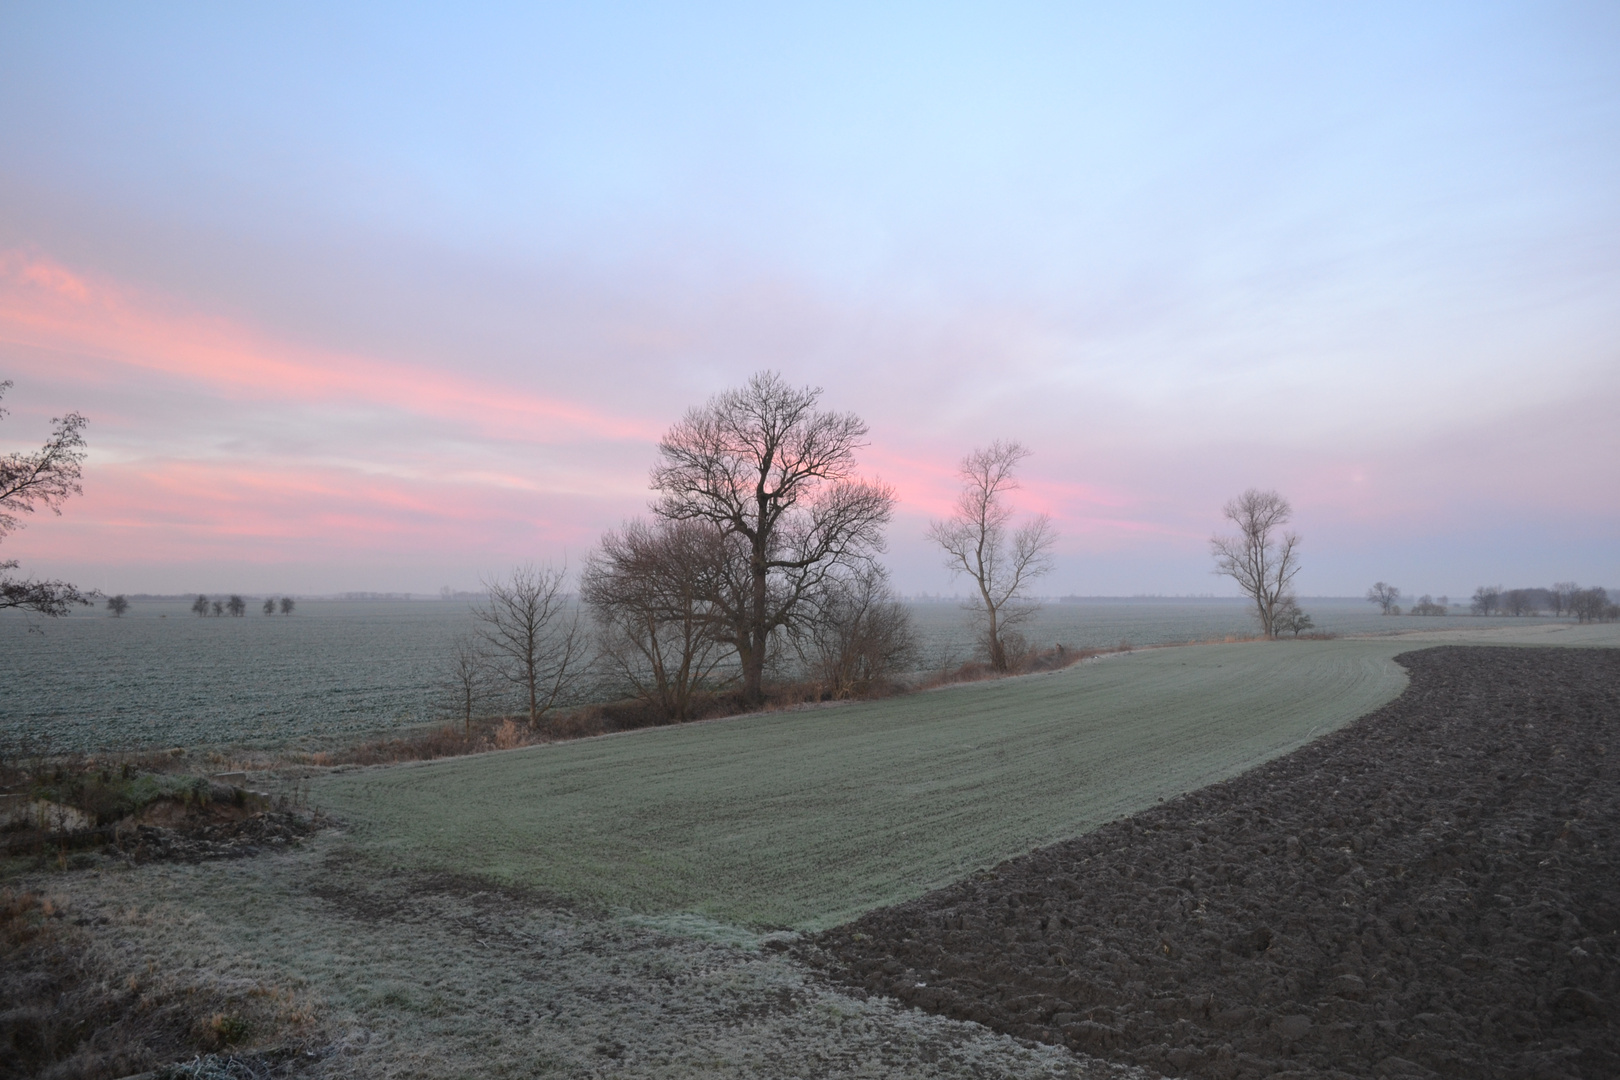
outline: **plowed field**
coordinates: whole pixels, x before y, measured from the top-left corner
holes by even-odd
[[[847,983],[998,1030],[1188,1077],[1614,1077],[1620,1066],[1620,651],[1442,647],[1400,656],[1412,679],[1401,698],[1286,757],[901,905],[873,911],[802,946],[803,955]]]

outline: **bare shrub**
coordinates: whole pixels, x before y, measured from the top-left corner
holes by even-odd
[[[694,694],[714,682],[717,670],[736,653],[717,633],[724,625],[723,604],[715,600],[724,588],[727,560],[736,561],[724,533],[708,520],[660,520],[654,523],[635,521],[604,535],[599,550],[589,558],[581,578],[581,599],[591,610],[597,624],[600,655],[612,672],[660,709],[665,719],[678,721],[690,718]]]
[[[484,583],[488,593],[487,602],[471,611],[480,624],[478,634],[495,673],[522,693],[531,727],[577,683],[587,644],[578,609],[562,590],[566,571],[525,565],[514,570],[509,579]]]
[[[1443,616],[1448,614],[1449,609],[1443,598],[1438,604],[1430,594],[1424,594],[1417,603],[1411,607],[1409,614],[1416,616]]]
[[[1297,600],[1293,595],[1285,595],[1279,603],[1274,613],[1273,628],[1273,636],[1279,636],[1286,631],[1296,638],[1303,632],[1311,630],[1314,625],[1312,618],[1299,607]],[[1399,614],[1399,608],[1395,606],[1393,614]]]
[[[836,700],[861,695],[915,665],[917,647],[909,611],[894,596],[884,568],[872,564],[829,582],[808,636],[808,667],[823,689],[823,695]]]
[[[470,734],[473,719],[485,706],[493,692],[491,663],[475,638],[458,636],[452,642],[444,662],[438,685],[440,713],[447,718],[461,720],[465,734]]]

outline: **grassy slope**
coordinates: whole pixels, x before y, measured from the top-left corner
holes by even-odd
[[[317,787],[316,799],[354,824],[355,838],[384,863],[468,871],[649,915],[691,911],[725,923],[812,928],[835,924],[871,907],[913,897],[982,867],[1239,772],[1362,715],[1399,694],[1407,680],[1391,656],[1429,642],[1408,638],[1217,645],[1137,652],[1049,675],[970,686],[867,704],[649,731],[632,735],[336,776]],[[1538,627],[1525,631],[1433,634],[1432,639],[1620,645],[1620,633],[1609,627],[1552,632]]]

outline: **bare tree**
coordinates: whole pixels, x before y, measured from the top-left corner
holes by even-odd
[[[915,665],[918,650],[909,612],[892,593],[885,570],[874,562],[830,583],[820,602],[820,611],[810,630],[809,668],[819,680],[825,695],[837,700],[864,692]]]
[[[1276,492],[1250,489],[1223,507],[1224,516],[1238,527],[1238,536],[1212,536],[1210,543],[1219,574],[1231,576],[1255,605],[1255,613],[1265,636],[1276,638],[1278,630],[1275,621],[1278,608],[1299,568],[1297,552],[1300,540],[1296,534],[1283,528],[1292,516],[1288,500]]]
[[[570,689],[577,679],[586,644],[579,611],[562,590],[567,571],[524,565],[514,570],[509,580],[485,582],[488,595],[484,606],[471,609],[480,624],[478,636],[496,674],[521,690],[532,726]]]
[[[1502,590],[1501,586],[1478,586],[1475,591],[1470,604],[1470,608],[1473,614],[1488,616],[1494,614],[1500,605]]]
[[[1606,589],[1599,587],[1585,589],[1577,589],[1573,591],[1570,609],[1579,622],[1613,621],[1614,617]]]
[[[11,452],[0,456],[0,540],[23,525],[19,516],[41,507],[60,515],[62,503],[72,495],[82,494],[80,480],[86,445],[82,432],[87,420],[77,412],[53,419],[53,431],[38,453]],[[0,561],[0,609],[22,609],[53,617],[68,614],[74,607],[90,605],[98,594],[93,590],[87,594],[65,581],[11,577],[20,564],[15,559]],[[11,381],[0,381],[0,399],[12,386]],[[0,408],[0,419],[8,412]]]
[[[1314,625],[1312,618],[1299,607],[1296,596],[1286,594],[1279,602],[1274,613],[1273,626],[1277,636],[1286,631],[1291,633],[1296,639],[1302,632],[1312,629]]]
[[[220,617],[224,615],[225,611],[225,604],[219,600],[214,600],[211,604],[211,612],[214,617]]]
[[[1379,605],[1384,615],[1397,615],[1401,613],[1398,603],[1401,597],[1401,589],[1381,581],[1376,583],[1366,592],[1366,598],[1369,602]]]
[[[1443,596],[1438,603],[1429,594],[1425,594],[1410,609],[1409,614],[1417,616],[1443,616],[1448,614],[1448,607]]]
[[[193,602],[191,606],[191,611],[196,615],[200,617],[206,616],[209,612],[209,601],[206,595],[199,594]]]
[[[107,609],[112,612],[114,617],[121,617],[129,609],[130,605],[127,599],[124,595],[120,594],[109,598],[106,605]]]
[[[275,599],[272,596],[264,600],[262,607],[263,614],[268,616],[273,615],[276,609]]]
[[[453,641],[443,669],[439,685],[444,715],[463,720],[464,733],[470,734],[470,722],[485,704],[491,693],[491,664],[476,638],[458,636]]]
[[[819,388],[792,388],[775,372],[761,372],[738,389],[719,394],[691,411],[664,436],[650,485],[661,494],[653,511],[671,521],[707,521],[746,548],[747,558],[734,578],[711,599],[718,609],[715,637],[737,650],[746,699],[756,702],[762,698],[763,673],[777,630],[798,631],[829,575],[865,563],[884,548],[882,530],[890,518],[895,497],[889,486],[855,477],[855,452],[865,445],[866,426],[855,414],[818,411]]]
[[[1008,632],[1031,619],[1039,607],[1026,595],[1031,582],[1052,569],[1050,550],[1057,538],[1047,514],[1038,514],[1016,528],[1010,527],[1013,510],[1006,502],[1007,494],[1020,486],[1013,471],[1031,453],[1018,442],[997,440],[987,448],[977,449],[964,458],[958,471],[964,484],[953,517],[932,523],[927,535],[946,552],[945,564],[954,577],[965,573],[978,588],[979,598],[973,605],[980,623],[982,640],[992,667],[999,672],[1008,670]]]
[[[60,580],[13,577],[9,574],[20,566],[17,560],[0,560],[0,610],[18,609],[52,617],[67,615],[76,607],[92,605],[98,594],[94,591],[83,592],[71,584]]]
[[[589,558],[581,577],[581,597],[598,624],[600,649],[604,660],[642,696],[657,705],[669,719],[679,721],[690,717],[694,693],[710,682],[733,650],[720,639],[727,636],[722,611],[715,599],[723,590],[725,562],[737,560],[740,544],[728,544],[726,535],[710,521],[658,519],[654,524],[636,520],[604,535],[600,549]]]
[[[292,614],[295,607],[295,602],[293,598],[289,597],[282,597],[279,603],[280,613],[284,616]]]
[[[232,617],[240,617],[244,615],[246,610],[246,601],[239,595],[232,594],[226,603],[226,607]]]
[[[1577,582],[1569,581],[1555,583],[1549,593],[1550,606],[1555,616],[1562,616],[1572,613],[1571,605],[1574,595],[1581,590]]]
[[[1528,615],[1537,615],[1533,590],[1523,589],[1513,589],[1502,593],[1501,604],[1505,613],[1511,616],[1518,617]]]

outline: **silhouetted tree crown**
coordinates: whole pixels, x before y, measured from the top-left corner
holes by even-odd
[[[775,372],[761,372],[739,389],[726,391],[693,409],[662,438],[650,485],[659,493],[653,511],[669,521],[707,521],[738,547],[740,564],[727,567],[735,579],[712,598],[719,609],[715,636],[737,650],[746,699],[761,700],[764,668],[777,630],[801,631],[818,595],[839,571],[866,563],[884,548],[883,529],[890,519],[895,498],[891,487],[857,477],[854,462],[868,429],[855,414],[818,410],[820,388],[793,388]]]
[[[87,420],[77,412],[53,419],[53,431],[38,453],[11,452],[0,456],[0,540],[23,525],[20,516],[43,508],[60,515],[62,503],[72,495],[83,493],[80,482],[86,445],[82,432]],[[65,581],[13,577],[11,573],[20,566],[15,559],[0,561],[0,609],[22,609],[53,617],[65,615],[76,606],[90,606],[97,593],[85,593]],[[0,399],[12,386],[11,381],[0,381]],[[0,408],[0,419],[7,415],[7,410]]]

